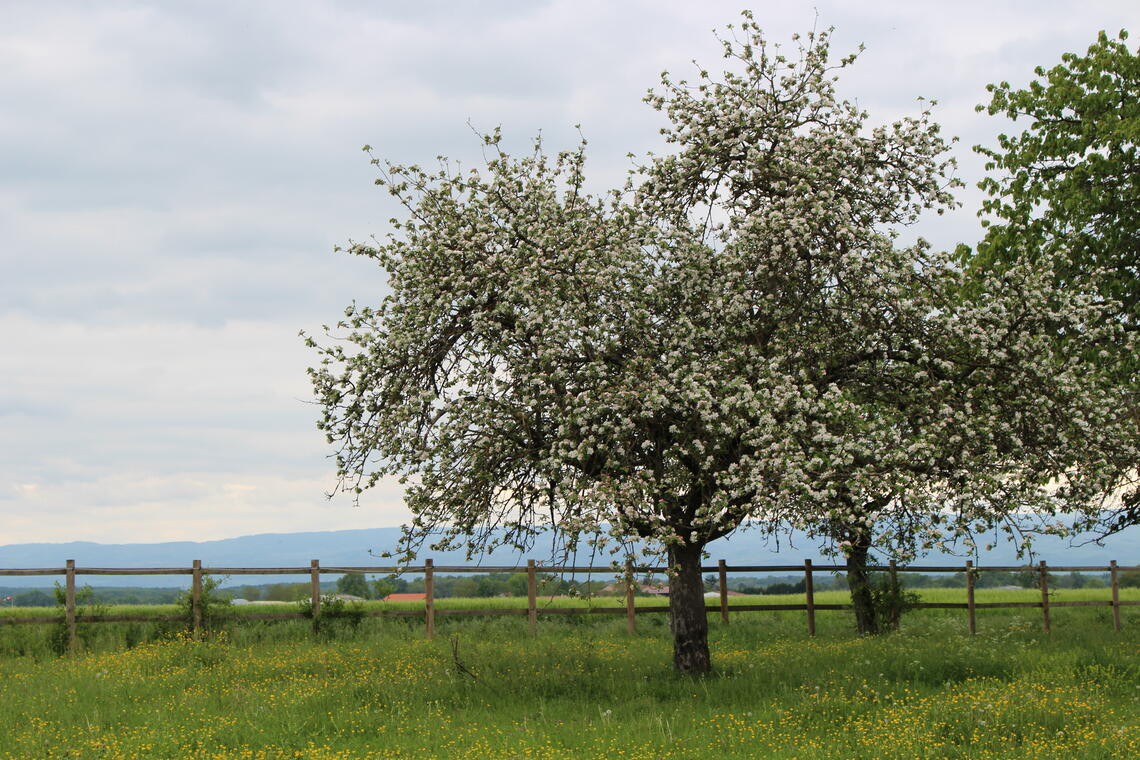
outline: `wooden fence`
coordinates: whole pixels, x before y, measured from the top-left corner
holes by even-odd
[[[437,566],[428,558],[422,566],[388,567],[322,567],[318,560],[312,560],[309,567],[249,568],[204,568],[200,560],[194,560],[190,568],[78,568],[72,559],[62,568],[0,569],[0,576],[65,576],[65,598],[63,619],[54,617],[0,617],[0,624],[66,624],[69,648],[75,650],[77,621],[76,582],[77,575],[191,575],[190,604],[190,627],[196,636],[202,628],[202,576],[265,575],[310,575],[312,616],[319,617],[321,601],[320,574],[370,573],[375,574],[410,573],[424,575],[425,603],[423,609],[365,610],[365,617],[424,617],[428,638],[434,636],[436,616],[463,616],[527,615],[531,634],[537,631],[537,573],[574,574],[615,574],[614,567],[547,566],[528,559],[526,566]],[[981,609],[1012,608],[1041,608],[1044,632],[1050,632],[1050,608],[1084,606],[1111,606],[1114,629],[1121,630],[1121,606],[1140,605],[1140,601],[1121,601],[1119,597],[1119,573],[1140,568],[1119,566],[1115,560],[1107,566],[1049,566],[1042,560],[1038,565],[975,567],[971,561],[959,566],[869,566],[868,571],[887,572],[892,586],[898,588],[898,573],[965,573],[966,602],[924,602],[914,605],[920,609],[966,609],[967,629],[972,635],[977,632],[976,610]],[[722,559],[715,565],[701,567],[701,573],[717,573],[719,580],[719,604],[706,606],[706,612],[718,613],[722,622],[727,623],[731,612],[805,611],[808,636],[815,636],[815,611],[852,609],[850,604],[815,603],[813,573],[846,571],[846,565],[817,565],[806,559],[802,565],[728,565]],[[490,609],[435,609],[434,576],[438,573],[504,573],[527,573],[527,607]],[[731,572],[803,572],[806,602],[799,604],[728,604],[727,574]],[[1036,572],[1041,596],[1041,601],[975,603],[975,582],[980,572]],[[1107,572],[1110,576],[1110,599],[1089,601],[1050,601],[1048,572]],[[625,614],[629,633],[635,630],[635,614],[668,612],[668,605],[635,606],[635,573],[666,573],[668,568],[628,564],[624,566],[625,607],[543,608],[542,614]],[[143,622],[183,620],[182,616],[130,615],[86,615],[82,622]],[[243,620],[301,619],[309,616],[298,613],[242,613]]]

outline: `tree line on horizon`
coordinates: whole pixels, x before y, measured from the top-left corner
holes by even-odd
[[[434,575],[434,595],[439,598],[527,597],[526,573],[474,575]],[[423,578],[405,579],[371,578],[353,574],[321,584],[322,594],[339,593],[350,594],[365,600],[380,600],[392,593],[424,593]],[[104,605],[164,605],[177,603],[187,590],[178,588],[101,587],[90,589],[90,603]],[[311,584],[307,582],[218,587],[218,598],[289,603],[307,600],[311,595]],[[735,576],[728,579],[728,589],[748,595],[790,595],[805,593],[804,579],[793,576]],[[624,591],[605,591],[606,582],[566,580],[551,574],[539,574],[539,596],[560,596],[623,595]],[[1006,587],[1037,588],[1040,580],[1039,572],[1028,570],[1019,572],[989,571],[977,573],[975,587],[980,589]],[[52,607],[59,603],[52,588],[0,589],[0,603],[4,607]],[[908,573],[898,581],[904,589],[939,588],[966,588],[965,573],[931,575]],[[1047,573],[1049,588],[1056,589],[1105,588],[1108,582],[1107,574],[1073,572],[1061,574]],[[816,591],[845,590],[847,579],[840,573],[820,573],[813,583]],[[1140,569],[1120,573],[1119,584],[1122,588],[1140,588]],[[705,593],[719,592],[719,579],[713,574],[704,578]],[[657,585],[667,583],[665,576],[640,578],[640,585]],[[886,583],[885,573],[873,574],[872,582]]]

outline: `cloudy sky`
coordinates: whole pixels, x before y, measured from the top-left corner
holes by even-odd
[[[625,174],[628,153],[654,149],[661,118],[640,101],[663,69],[687,74],[694,58],[711,66],[720,59],[712,29],[737,20],[741,2],[579,0],[446,2],[0,2],[0,335],[0,544],[46,541],[142,542],[395,525],[405,516],[398,488],[379,489],[355,509],[348,498],[325,499],[334,479],[304,370],[315,360],[297,334],[335,320],[349,301],[378,302],[385,280],[372,263],[332,252],[335,244],[383,233],[395,209],[376,187],[362,144],[395,161],[430,163],[441,154],[472,162],[479,154],[473,131],[503,126],[510,145],[523,147],[540,129],[551,150],[573,145],[575,123],[590,141],[591,180],[600,188]],[[949,133],[961,136],[959,177],[972,186],[982,169],[969,149],[1007,126],[973,111],[989,81],[1025,83],[1035,65],[1056,63],[1063,51],[1084,51],[1100,29],[1140,31],[1140,6],[1135,0],[1070,2],[781,1],[753,4],[757,20],[777,42],[814,26],[835,26],[834,51],[841,55],[864,43],[866,51],[841,87],[880,121],[915,112],[917,95],[939,100],[936,115]],[[978,193],[961,193],[962,212],[916,230],[942,247],[978,239]]]

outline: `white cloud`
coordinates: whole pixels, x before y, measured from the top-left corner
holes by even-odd
[[[104,543],[123,543],[218,539],[267,532],[293,532],[361,528],[398,524],[408,518],[396,484],[382,484],[359,508],[342,501],[327,501],[321,494],[332,482],[332,476],[300,478],[276,474],[249,474],[236,483],[217,472],[189,472],[166,475],[126,470],[82,482],[62,482],[45,485],[24,483],[13,497],[0,501],[0,544],[86,540]]]
[[[0,123],[0,325],[6,348],[0,355],[0,524],[0,541],[214,538],[255,532],[386,525],[403,519],[398,489],[384,488],[355,510],[347,500],[322,500],[333,480],[303,371],[314,360],[295,334],[336,319],[346,302],[379,300],[384,280],[371,262],[331,253],[333,244],[382,232],[397,208],[370,184],[374,173],[359,149],[366,142],[398,162],[431,163],[438,153],[477,162],[481,151],[466,122],[486,131],[501,123],[511,145],[525,146],[540,129],[554,150],[575,143],[577,122],[590,142],[590,168],[599,186],[619,182],[629,164],[624,154],[657,147],[660,118],[640,101],[664,68],[687,73],[694,57],[712,68],[721,61],[712,29],[738,20],[739,3],[576,0],[406,3],[88,3],[48,1],[5,6],[0,27],[0,96],[8,106]],[[1005,125],[973,113],[988,81],[1025,82],[1037,64],[1052,65],[1064,50],[1084,51],[1100,28],[1137,27],[1140,9],[1134,2],[1091,2],[1075,16],[1070,3],[1017,1],[934,4],[832,1],[756,5],[756,18],[778,42],[813,25],[837,25],[835,52],[842,55],[864,42],[868,49],[840,85],[880,120],[914,112],[918,94],[942,101],[936,112],[949,134],[960,135],[961,177],[972,185],[982,168],[968,146],[989,141]],[[942,246],[977,237],[977,191],[967,190],[961,212],[916,229]]]

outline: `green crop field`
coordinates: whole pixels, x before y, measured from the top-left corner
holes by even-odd
[[[710,615],[715,674],[702,678],[677,677],[670,670],[671,643],[664,614],[638,616],[636,634],[628,635],[622,616],[540,616],[538,636],[528,636],[525,617],[439,618],[436,638],[427,641],[419,619],[366,619],[357,627],[331,626],[314,636],[307,621],[230,620],[205,641],[174,633],[175,624],[119,623],[81,625],[87,652],[60,658],[45,645],[56,625],[0,625],[0,758],[316,758],[813,758],[1128,758],[1140,757],[1140,607],[1123,607],[1124,628],[1116,634],[1107,607],[1054,609],[1052,635],[1043,635],[1039,609],[980,610],[978,636],[966,636],[963,610],[921,610],[905,615],[901,632],[876,638],[857,638],[848,612],[820,612],[817,638],[805,637],[803,612],[737,613],[726,626]],[[1039,600],[1032,592],[986,591],[977,600]],[[962,590],[924,590],[927,601],[962,601]],[[1061,592],[1054,599],[1107,598],[1104,589]],[[489,600],[443,600],[439,606],[486,606]],[[742,599],[744,603],[802,601],[790,596]],[[818,595],[820,602],[842,601],[839,593]]]

